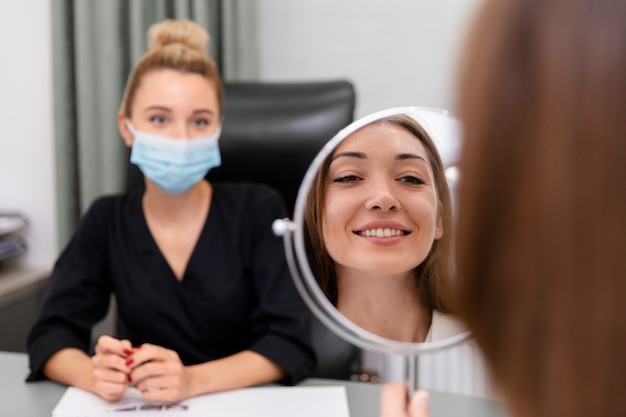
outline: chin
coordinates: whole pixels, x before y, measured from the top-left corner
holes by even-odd
[[[417,266],[412,264],[408,265],[402,265],[397,262],[392,262],[386,261],[384,262],[379,262],[369,263],[365,266],[361,265],[360,269],[367,273],[379,275],[395,275],[408,274],[412,273]]]

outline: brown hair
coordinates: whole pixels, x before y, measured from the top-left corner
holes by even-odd
[[[461,65],[458,104],[464,135],[459,192],[457,264],[461,314],[473,332],[516,416],[626,416],[626,397],[623,392],[626,376],[626,116],[626,2],[622,0],[487,0],[473,25]]]
[[[126,117],[130,117],[134,97],[144,75],[152,71],[163,69],[171,69],[187,73],[199,74],[215,85],[219,106],[221,111],[223,99],[223,88],[217,65],[207,52],[209,36],[206,30],[197,24],[190,21],[169,19],[153,24],[148,31],[148,36],[150,43],[149,49],[139,60],[129,78],[121,105],[121,109]]]
[[[417,267],[418,291],[422,305],[430,311],[434,309],[443,312],[450,312],[452,308],[451,292],[452,270],[451,248],[452,234],[452,213],[450,193],[441,159],[434,143],[426,131],[411,117],[404,115],[395,115],[378,120],[369,125],[388,123],[403,128],[416,137],[424,146],[433,172],[437,194],[442,206],[441,214],[444,233],[442,237],[434,242],[427,258]],[[337,277],[333,262],[324,243],[322,227],[323,211],[325,201],[327,176],[332,157],[331,153],[324,161],[313,182],[307,201],[304,226],[305,244],[310,265],[320,287],[333,304],[337,304]]]

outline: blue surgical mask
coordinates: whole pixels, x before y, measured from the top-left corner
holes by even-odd
[[[168,194],[177,195],[185,192],[205,177],[209,170],[221,164],[221,157],[218,142],[221,130],[221,125],[213,135],[189,139],[181,139],[168,137],[135,130],[130,120],[126,119],[127,125],[134,137],[131,153],[130,162],[138,166],[143,174]]]

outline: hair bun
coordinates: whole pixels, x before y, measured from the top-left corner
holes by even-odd
[[[182,20],[167,19],[151,25],[148,31],[148,37],[150,44],[149,50],[160,48],[170,44],[182,44],[190,48],[202,51],[208,53],[209,34],[203,27],[192,21]]]

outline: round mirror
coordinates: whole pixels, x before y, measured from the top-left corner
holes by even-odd
[[[274,223],[274,233],[283,236],[287,258],[296,286],[313,313],[327,326],[345,340],[368,351],[413,357],[422,352],[430,352],[453,346],[468,339],[470,335],[452,315],[453,269],[451,239],[454,220],[453,199],[457,161],[460,149],[460,129],[457,119],[444,110],[420,107],[399,107],[378,112],[359,119],[343,129],[325,145],[308,169],[298,193],[293,220],[281,219]]]

